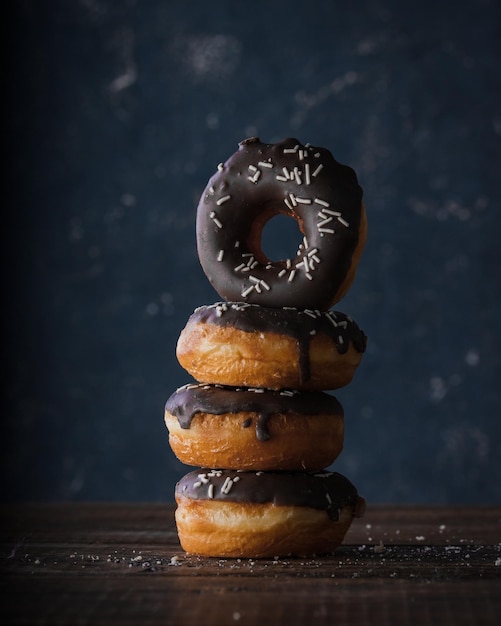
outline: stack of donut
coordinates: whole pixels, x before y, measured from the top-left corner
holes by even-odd
[[[303,144],[292,137],[276,144],[263,144],[257,137],[240,142],[238,151],[219,167],[202,194],[197,211],[197,247],[202,268],[223,301],[196,309],[180,334],[176,352],[179,363],[196,381],[178,389],[166,402],[165,417],[171,449],[181,462],[196,467],[176,484],[176,522],[181,545],[187,553],[221,557],[254,557],[301,556],[333,552],[342,541],[354,517],[362,516],[365,504],[350,481],[339,473],[327,470],[343,449],[344,415],[339,401],[327,392],[349,384],[365,350],[366,336],[349,316],[330,308],[345,295],[352,282],[366,238],[366,220],[361,191],[354,170],[337,162],[328,150]],[[262,231],[267,221],[281,213],[296,220],[303,237],[295,258],[272,260],[262,250]]]

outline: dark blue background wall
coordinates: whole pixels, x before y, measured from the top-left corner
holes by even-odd
[[[3,497],[41,499],[172,500],[175,480],[187,470],[171,454],[163,421],[163,404],[175,388],[190,380],[175,360],[175,343],[193,308],[219,299],[201,272],[195,249],[195,209],[201,191],[218,162],[226,159],[245,136],[258,135],[267,143],[290,136],[331,149],[337,159],[355,167],[364,190],[370,228],[368,243],[354,287],[337,307],[353,316],[369,336],[369,348],[352,384],[337,393],[346,413],[346,447],[335,467],[353,481],[370,502],[491,503],[500,500],[501,328],[501,103],[500,4],[494,1],[405,3],[399,0],[227,2],[81,0],[77,2],[21,0],[10,3],[6,105],[8,167],[4,203],[5,346],[2,439]]]

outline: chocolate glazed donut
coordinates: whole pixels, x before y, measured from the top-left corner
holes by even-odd
[[[343,475],[333,472],[310,473],[302,472],[244,472],[207,469],[200,469],[183,477],[176,486],[175,495],[177,504],[176,521],[181,545],[186,552],[203,556],[244,557],[308,556],[332,552],[340,545],[354,518],[363,515],[365,503],[353,485]]]
[[[293,137],[276,144],[264,144],[257,137],[240,142],[238,151],[224,164],[220,164],[216,173],[209,181],[197,208],[197,244],[200,263],[210,282],[221,297],[229,301],[243,301],[270,307],[293,307],[326,310],[341,299],[351,285],[366,238],[366,219],[361,190],[354,170],[336,161],[328,150],[301,144]],[[263,226],[277,214],[284,214],[296,220],[304,238],[294,259],[271,260],[262,252],[261,239]]]
[[[180,388],[168,399],[165,409],[165,422],[168,430],[171,449],[179,460],[187,465],[262,471],[275,470],[318,471],[330,465],[342,451],[344,439],[344,415],[342,407],[335,397],[321,392],[300,392],[296,390],[285,390],[277,391],[261,388],[243,388],[214,385],[190,384]]]
[[[366,348],[366,335],[351,318],[341,312],[333,311],[324,312],[305,309],[263,307],[255,304],[223,302],[197,308],[190,317],[178,340],[176,352],[179,363],[199,382],[216,383],[232,386],[265,387],[273,389],[288,388],[314,391],[339,388],[350,382]]]

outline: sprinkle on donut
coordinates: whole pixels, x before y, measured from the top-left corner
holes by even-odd
[[[270,307],[290,306],[326,310],[343,296],[354,277],[354,272],[365,241],[365,213],[362,201],[362,192],[353,169],[337,162],[328,150],[303,144],[292,138],[276,144],[265,144],[255,137],[239,143],[239,150],[217,169],[202,195],[197,212],[197,243],[200,262],[211,283],[222,298],[233,301],[243,301]],[[295,219],[304,237],[295,258],[271,260],[263,253],[261,243],[262,230],[267,222],[280,213]]]

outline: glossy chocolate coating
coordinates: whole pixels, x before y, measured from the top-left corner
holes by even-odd
[[[351,342],[355,350],[361,353],[365,351],[367,339],[364,333],[352,319],[344,313],[336,311],[323,312],[306,309],[285,308],[279,309],[237,302],[233,303],[229,302],[199,307],[192,314],[189,321],[196,323],[207,323],[222,326],[230,326],[245,332],[267,332],[286,335],[294,338],[297,342],[299,350],[299,365],[301,382],[307,382],[310,377],[309,343],[313,336],[320,334],[327,336],[333,339],[339,354],[345,354]]]
[[[347,478],[336,472],[321,472],[317,473],[299,472],[259,472],[205,469],[198,469],[187,474],[177,483],[175,493],[195,500],[210,500],[260,504],[269,503],[279,506],[299,506],[325,510],[333,521],[338,521],[340,509],[347,505],[357,506],[359,498],[356,488]]]
[[[329,151],[323,148],[303,145],[293,137],[276,144],[264,144],[257,137],[240,142],[238,151],[227,160],[210,179],[201,197],[197,211],[197,243],[200,262],[209,280],[221,297],[229,301],[244,301],[271,307],[309,307],[327,310],[336,300],[336,296],[350,268],[353,254],[358,244],[362,212],[362,190],[353,169],[337,162]],[[305,237],[294,259],[267,259],[261,248],[261,231],[266,221],[281,213],[292,217]]]
[[[204,413],[216,415],[250,412],[257,414],[256,425],[256,436],[259,441],[266,441],[271,437],[268,428],[269,419],[274,415],[291,413],[303,415],[343,415],[343,409],[335,397],[322,392],[276,391],[265,389],[234,388],[217,385],[190,384],[180,388],[169,397],[165,407],[168,412],[177,418],[181,428],[189,429],[193,418],[198,413]],[[250,427],[253,420],[245,419],[242,424],[243,428]]]

